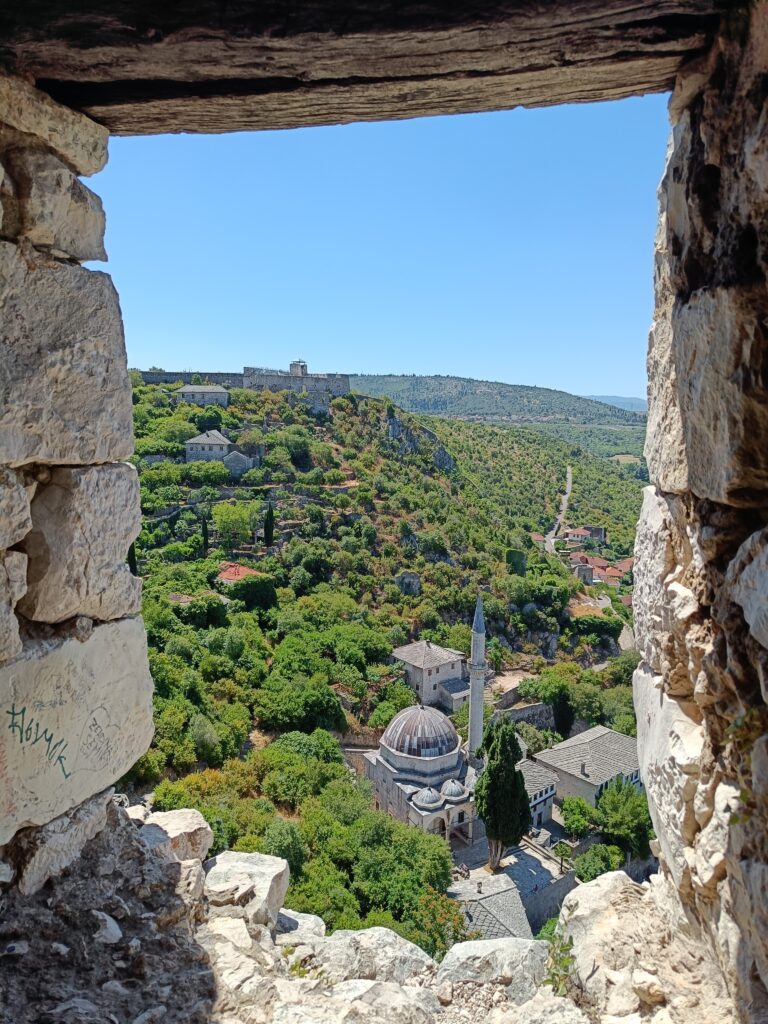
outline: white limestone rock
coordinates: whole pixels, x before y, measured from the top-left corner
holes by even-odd
[[[185,860],[196,859],[201,861],[205,859],[213,843],[213,832],[205,819],[199,811],[192,809],[180,809],[164,812],[152,812],[145,819],[141,834],[142,839],[156,852],[172,859]]]
[[[733,601],[741,607],[751,633],[755,640],[768,650],[768,528],[753,534],[742,543],[728,568],[725,584],[725,592]]]
[[[560,915],[560,927],[564,935],[573,938],[574,971],[579,984],[591,1005],[601,1013],[612,1014],[627,1014],[639,1009],[639,999],[632,989],[631,976],[635,956],[633,948],[627,943],[625,949],[616,944],[624,926],[622,918],[625,911],[640,913],[643,890],[622,871],[608,872],[593,881],[579,886],[566,896]]]
[[[244,906],[249,924],[274,927],[289,884],[290,876],[288,864],[284,859],[256,853],[239,853],[232,851],[225,851],[204,864],[206,873],[205,895],[213,906]]]
[[[31,620],[55,623],[80,614],[100,620],[115,619],[138,613],[140,609],[141,581],[132,575],[126,563],[127,550],[140,531],[141,524],[138,476],[134,467],[126,462],[108,465],[54,469],[49,483],[38,488],[31,505],[32,529],[22,541],[29,563],[27,592],[19,604],[19,611]]]
[[[376,927],[362,930],[339,930],[315,945],[312,965],[323,971],[323,976],[333,983],[354,979],[364,979],[402,984],[434,965],[434,961],[419,947],[386,928]]]
[[[326,925],[322,918],[316,915],[297,912],[283,907],[278,914],[276,926],[275,943],[279,945],[297,946],[307,944],[324,937],[326,933]]]
[[[521,1004],[532,998],[544,977],[548,951],[547,943],[541,941],[508,937],[510,938],[476,940],[457,944],[450,948],[439,966],[436,980],[438,984],[448,980],[455,984],[467,982],[482,983],[495,982],[507,986],[507,997],[511,1003]]]
[[[10,469],[0,466],[0,550],[4,550],[20,542],[32,527],[29,495],[20,474]]]
[[[693,887],[702,892],[709,890],[711,896],[719,881],[726,875],[726,855],[729,846],[731,818],[739,809],[741,801],[739,787],[731,782],[723,781],[715,789],[712,804],[712,814],[707,823],[696,838],[693,856],[692,877]]]
[[[73,810],[54,819],[39,829],[33,829],[17,841],[16,850],[17,857],[23,864],[17,882],[20,892],[25,895],[32,895],[43,887],[50,878],[54,878],[79,857],[86,843],[101,831],[107,824],[107,807],[114,791],[109,788],[81,804]]]
[[[656,672],[661,672],[660,636],[668,628],[664,586],[664,581],[675,566],[671,534],[671,518],[666,500],[652,486],[643,489],[643,501],[635,541],[635,553],[633,603],[635,634],[638,649],[645,662]]]
[[[107,259],[104,247],[105,216],[101,201],[92,191],[82,184],[67,166],[55,155],[44,150],[26,147],[15,147],[6,156],[7,168],[18,187],[17,198],[20,207],[18,221],[22,235],[35,247],[44,248],[55,254],[81,261]]]
[[[699,779],[704,736],[700,710],[695,703],[676,700],[663,692],[661,677],[652,675],[641,666],[633,675],[633,692],[637,721],[638,756],[641,774],[648,798],[649,809],[663,858],[679,887],[690,871],[686,850],[691,847],[698,828],[694,804]]]
[[[540,988],[534,997],[521,1005],[510,1008],[497,1008],[492,1011],[487,1024],[589,1024],[589,1019],[568,999],[555,996],[549,988]]]
[[[122,325],[117,295],[109,276],[61,262],[25,260],[16,245],[0,241],[0,278],[3,282],[0,310],[5,329],[0,342],[0,463],[14,468],[31,462],[58,465],[84,465],[127,459],[133,452],[132,407]]]
[[[0,75],[0,123],[25,134],[34,136],[56,153],[78,174],[91,175],[100,170],[107,161],[108,129],[71,108],[59,104],[24,80],[15,77]]]
[[[0,553],[0,662],[16,656],[21,653],[22,647],[19,631],[19,623],[15,613],[15,607],[26,591],[27,561],[26,555],[17,551],[6,551],[4,555]]]
[[[140,619],[128,619],[97,626],[85,642],[74,639],[27,642],[21,654],[0,668],[0,781],[0,844],[7,842],[19,829],[30,824],[43,825],[116,782],[148,748],[153,733],[152,702],[153,685],[148,667],[145,631]]]
[[[346,1003],[359,1003],[381,1014],[386,1019],[405,1024],[430,1024],[440,1012],[440,1006],[434,994],[428,990],[416,987],[402,987],[394,983],[361,979],[354,979],[333,985],[332,997]]]

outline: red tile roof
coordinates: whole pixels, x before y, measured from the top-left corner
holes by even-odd
[[[531,539],[535,542],[540,542],[545,541],[545,537],[541,534],[533,531],[530,535]]]
[[[229,563],[225,562],[221,563],[220,570],[216,578],[220,581],[225,582],[236,582],[248,576],[257,575],[263,575],[254,569],[235,563]]]
[[[631,608],[633,605],[633,600],[632,595],[624,595],[620,597],[621,603],[626,606]]]
[[[582,527],[580,528],[571,529],[567,531],[567,535],[571,537],[580,537],[587,538],[591,536],[588,530]]]
[[[632,556],[616,562],[616,568],[620,569],[623,573],[629,572],[633,568],[634,564],[634,559]]]
[[[624,574],[621,570],[610,566],[606,570],[606,574],[609,576],[620,579]]]

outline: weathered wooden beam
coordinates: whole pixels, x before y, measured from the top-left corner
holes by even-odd
[[[512,0],[506,3],[385,3],[368,0],[353,6],[327,0],[217,3],[201,0],[170,4],[108,0],[27,0],[12,16],[0,15],[0,57],[7,68],[32,78],[53,97],[90,114],[117,134],[147,134],[169,131],[214,132],[336,123],[611,99],[670,88],[681,65],[707,48],[726,0]]]

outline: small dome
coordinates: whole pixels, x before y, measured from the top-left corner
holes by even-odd
[[[456,779],[449,779],[441,786],[441,793],[443,797],[450,800],[463,799],[466,795],[466,791],[463,785]]]
[[[382,736],[381,743],[396,752],[417,757],[434,757],[449,754],[456,750],[460,741],[457,733],[449,718],[433,707],[411,706],[400,711],[392,720]]]
[[[418,805],[427,806],[434,806],[439,805],[442,801],[440,794],[437,790],[432,787],[425,787],[417,792],[413,797],[413,801]]]

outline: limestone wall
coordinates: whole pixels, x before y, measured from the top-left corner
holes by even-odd
[[[649,345],[649,415],[646,454],[653,486],[646,490],[636,548],[635,630],[643,661],[634,678],[641,765],[663,864],[679,895],[690,927],[712,949],[743,1020],[765,1020],[768,1013],[768,707],[768,289],[768,111],[766,107],[768,59],[768,5],[762,2],[729,16],[711,54],[680,76],[671,103],[672,139],[659,196],[660,216],[655,255],[656,312]]]
[[[139,489],[135,469],[124,461],[133,451],[131,398],[118,296],[108,275],[82,268],[82,261],[106,259],[103,241],[105,220],[100,200],[78,177],[97,172],[107,160],[107,131],[84,116],[56,104],[21,80],[4,78],[0,111],[0,470],[0,848],[21,828],[46,823],[111,785],[147,749],[152,733],[151,684],[140,607],[140,583],[126,567],[127,549],[140,530]]]

